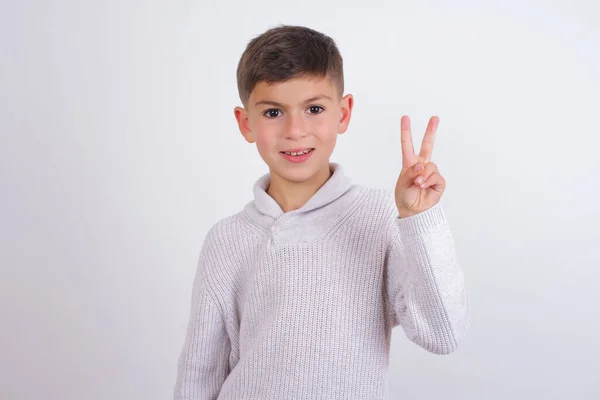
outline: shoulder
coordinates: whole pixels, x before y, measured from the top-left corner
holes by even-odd
[[[236,214],[228,216],[217,221],[210,227],[205,236],[203,246],[203,250],[206,251],[226,253],[232,249],[232,246],[243,233],[244,224],[241,212]]]
[[[229,272],[238,265],[243,257],[243,252],[244,248],[247,244],[244,238],[248,237],[244,223],[240,218],[239,213],[221,219],[216,222],[210,227],[201,243],[197,268],[199,279],[204,280],[212,286],[217,287],[221,287],[227,280],[231,276]]]
[[[367,227],[378,239],[386,241],[388,236],[393,233],[397,218],[397,210],[393,191],[388,189],[373,188],[362,186],[364,193],[358,206],[354,211],[353,220],[362,227]]]
[[[387,189],[363,187],[364,192],[363,200],[361,203],[360,210],[364,217],[373,218],[377,220],[390,221],[395,219],[397,212],[395,201],[394,191]]]

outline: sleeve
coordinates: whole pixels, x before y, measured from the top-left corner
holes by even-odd
[[[207,281],[206,276],[207,268],[212,261],[205,241],[199,260],[192,291],[191,311],[185,340],[179,357],[174,395],[174,400],[212,400],[218,397],[221,387],[229,372],[229,364],[230,344],[221,310]]]
[[[388,312],[392,322],[392,328],[401,325],[407,337],[413,342],[430,352],[437,354],[449,354],[456,349],[459,341],[467,332],[470,322],[470,308],[469,301],[465,288],[463,273],[457,261],[452,234],[440,203],[425,211],[407,218],[400,218],[397,214],[391,226],[385,258],[385,263]]]

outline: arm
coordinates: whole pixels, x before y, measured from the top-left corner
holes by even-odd
[[[392,224],[386,254],[387,296],[392,327],[401,325],[408,338],[426,350],[438,354],[448,354],[455,350],[461,337],[463,337],[468,329],[470,317],[470,309],[463,278],[463,273],[457,262],[452,235],[440,203],[430,209],[406,218],[395,218]]]
[[[191,310],[186,337],[179,358],[174,396],[174,400],[203,400],[216,399],[223,383],[229,372],[228,362],[230,351],[230,344],[219,305],[216,301],[206,279],[207,266],[212,262],[206,243],[201,253],[193,286],[192,295]]]

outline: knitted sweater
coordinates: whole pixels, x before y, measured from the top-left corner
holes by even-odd
[[[193,285],[190,320],[179,360],[174,399],[194,400],[361,399],[385,399],[387,391],[387,372],[392,327],[401,326],[408,339],[430,352],[444,354],[452,352],[468,329],[470,309],[462,272],[457,261],[451,232],[440,203],[425,211],[407,218],[399,218],[392,192],[381,189],[373,189],[352,183],[338,163],[329,163],[333,174],[302,208],[285,213],[267,192],[270,177],[268,173],[257,180],[253,188],[254,198],[241,212],[221,220],[212,226],[204,240]]]

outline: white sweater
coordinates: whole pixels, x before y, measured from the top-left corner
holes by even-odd
[[[285,213],[267,192],[270,176],[265,174],[254,185],[254,199],[240,212],[217,222],[208,232],[201,250],[193,288],[189,326],[179,360],[174,399],[194,400],[361,399],[385,399],[387,391],[387,371],[392,328],[400,325],[410,340],[430,352],[444,355],[452,352],[468,329],[470,309],[462,272],[457,261],[452,235],[440,203],[422,213],[406,218],[399,218],[392,192],[353,184],[338,163],[330,163],[333,175],[302,208]]]

